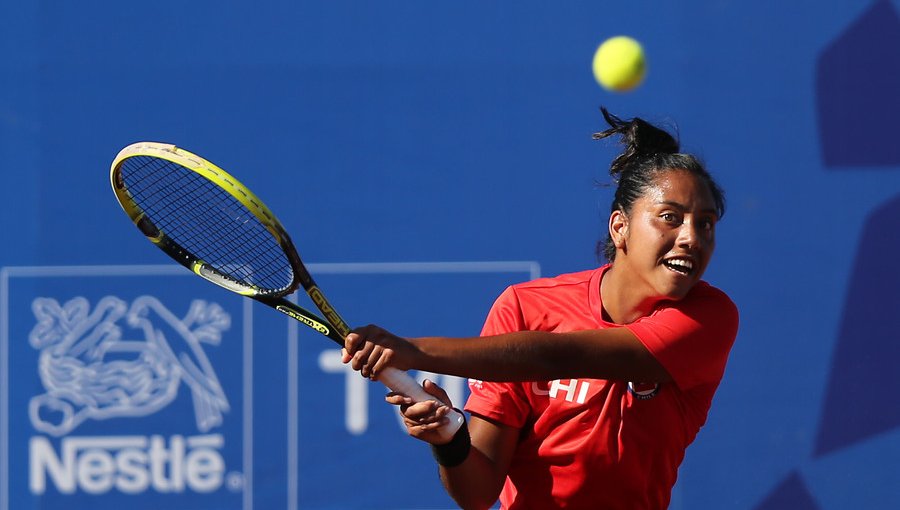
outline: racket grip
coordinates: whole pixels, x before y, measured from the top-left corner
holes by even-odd
[[[425,392],[421,385],[406,372],[392,367],[387,367],[380,375],[378,379],[381,383],[397,393],[401,393],[411,398],[416,402],[421,402],[429,400],[439,401],[436,397]],[[457,411],[451,409],[451,412],[446,416],[450,419],[449,423],[438,430],[440,437],[449,442],[453,437],[459,428],[464,424],[465,420],[464,416]]]

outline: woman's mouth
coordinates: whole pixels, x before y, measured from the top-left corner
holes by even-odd
[[[693,273],[694,269],[694,263],[691,258],[674,257],[663,260],[663,265],[668,269],[683,275],[689,275]]]

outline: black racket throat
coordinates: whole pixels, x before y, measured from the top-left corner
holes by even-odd
[[[299,306],[291,302],[284,298],[272,298],[261,296],[253,296],[253,298],[298,321],[327,337],[343,348],[344,344],[344,338],[335,327]]]

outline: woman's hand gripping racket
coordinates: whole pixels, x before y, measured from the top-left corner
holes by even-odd
[[[116,197],[127,214],[146,237],[171,257],[198,275],[222,287],[270,306],[333,340],[342,347],[350,328],[330,304],[303,264],[291,240],[273,213],[247,188],[236,179],[209,161],[173,145],[151,142],[138,142],[122,149],[112,163],[110,178]],[[406,373],[393,367],[381,372],[378,380],[393,391],[405,394],[417,401],[436,400]],[[321,318],[286,299],[301,284],[326,319]],[[449,441],[465,420],[459,412],[450,413],[450,424],[441,430]]]

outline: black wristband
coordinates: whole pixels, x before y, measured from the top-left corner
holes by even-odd
[[[439,445],[431,445],[432,454],[437,463],[445,467],[454,467],[463,463],[468,456],[471,448],[471,440],[466,422],[464,420],[463,423],[448,443]],[[455,410],[461,414],[463,413],[457,409]]]

